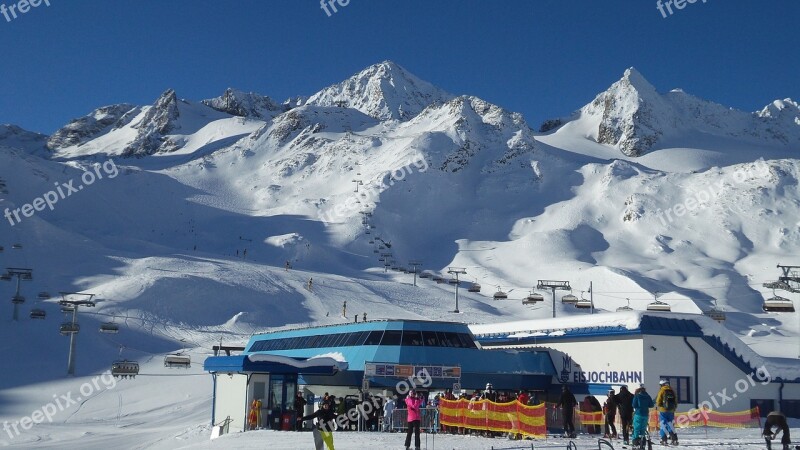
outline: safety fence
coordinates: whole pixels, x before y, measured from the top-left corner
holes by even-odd
[[[532,437],[546,437],[546,413],[544,405],[528,406],[516,401],[505,403],[498,403],[487,400],[441,400],[439,407],[439,423],[444,426],[482,431],[503,432]]]
[[[440,400],[438,419],[443,431],[454,430],[470,430],[500,432],[532,437],[544,437],[547,433],[547,429],[563,429],[563,417],[561,409],[552,403],[530,406],[524,405],[516,401],[507,403],[497,403],[486,400],[476,401],[462,399],[453,401]],[[725,413],[714,411],[710,409],[696,409],[676,413],[674,423],[678,427],[749,428],[761,428],[760,412],[757,407],[744,411]],[[602,434],[605,421],[604,414],[600,411],[580,411],[577,407],[572,415],[575,429],[584,431],[590,434]],[[658,414],[654,409],[649,415],[649,428],[659,429]],[[621,426],[617,415],[616,427]]]
[[[761,428],[760,410],[756,407],[748,410],[728,413],[717,412],[707,408],[699,409],[693,409],[686,412],[675,412],[674,425],[682,428],[691,427],[698,427],[703,426],[715,428]],[[658,412],[654,410],[650,412],[649,426],[656,429],[659,425]]]

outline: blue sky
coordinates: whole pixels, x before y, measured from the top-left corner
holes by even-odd
[[[0,121],[49,134],[73,118],[87,114],[96,107],[116,103],[150,104],[167,88],[175,88],[180,97],[195,100],[217,96],[228,86],[264,94],[280,100],[296,95],[309,95],[370,65],[390,58],[416,75],[452,93],[474,95],[523,114],[533,128],[546,118],[565,115],[582,106],[620,77],[626,68],[634,65],[661,92],[677,87],[698,96],[750,112],[777,98],[800,98],[800,63],[797,33],[800,2],[789,0],[698,0],[664,18],[653,0],[393,0],[353,0],[328,17],[317,0],[239,0],[235,1],[179,0],[50,0],[8,21],[0,14],[2,93],[0,97]],[[20,1],[0,0],[7,8]]]

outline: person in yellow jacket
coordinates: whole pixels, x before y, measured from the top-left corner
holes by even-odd
[[[661,386],[657,395],[655,403],[659,414],[660,432],[661,444],[666,445],[668,436],[673,445],[677,445],[678,441],[673,425],[674,417],[674,413],[677,408],[677,397],[674,391],[670,386],[668,380],[663,379],[659,381]]]
[[[250,430],[255,430],[260,426],[261,422],[261,412],[262,400],[253,400],[249,411],[248,418],[248,425]]]

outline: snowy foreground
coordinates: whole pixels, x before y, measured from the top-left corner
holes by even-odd
[[[180,438],[186,440],[184,447],[177,441],[165,442],[171,448],[245,449],[259,449],[268,444],[270,449],[283,449],[314,448],[310,433],[296,433],[264,431],[228,435],[214,441],[198,441],[190,434]],[[488,438],[444,435],[435,436],[429,434],[426,445],[425,435],[421,435],[422,449],[426,450],[495,449],[530,449],[532,444],[535,448],[566,448],[569,442],[565,439],[532,440],[514,441],[498,438],[492,439]],[[697,449],[761,449],[765,447],[764,442],[759,440],[759,431],[754,429],[738,430],[718,430],[710,429],[707,437],[704,430],[684,430],[680,432],[681,446]],[[380,433],[337,433],[335,437],[336,450],[359,449],[402,449],[404,445],[404,434]],[[574,441],[579,448],[597,448],[597,440],[595,436],[581,436]],[[621,441],[614,441],[614,448],[622,448]],[[793,433],[800,431],[792,428]]]

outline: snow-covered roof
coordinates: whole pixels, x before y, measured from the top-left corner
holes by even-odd
[[[513,339],[520,340],[534,338],[541,340],[557,337],[577,337],[626,334],[664,334],[680,336],[694,336],[703,337],[706,342],[733,362],[744,369],[754,370],[763,366],[768,370],[773,379],[780,379],[784,381],[800,382],[800,361],[786,361],[760,356],[729,330],[717,322],[703,315],[679,313],[656,313],[641,311],[629,311],[627,312],[605,313],[576,317],[566,317],[487,324],[469,326],[478,341],[484,344],[496,339]]]

